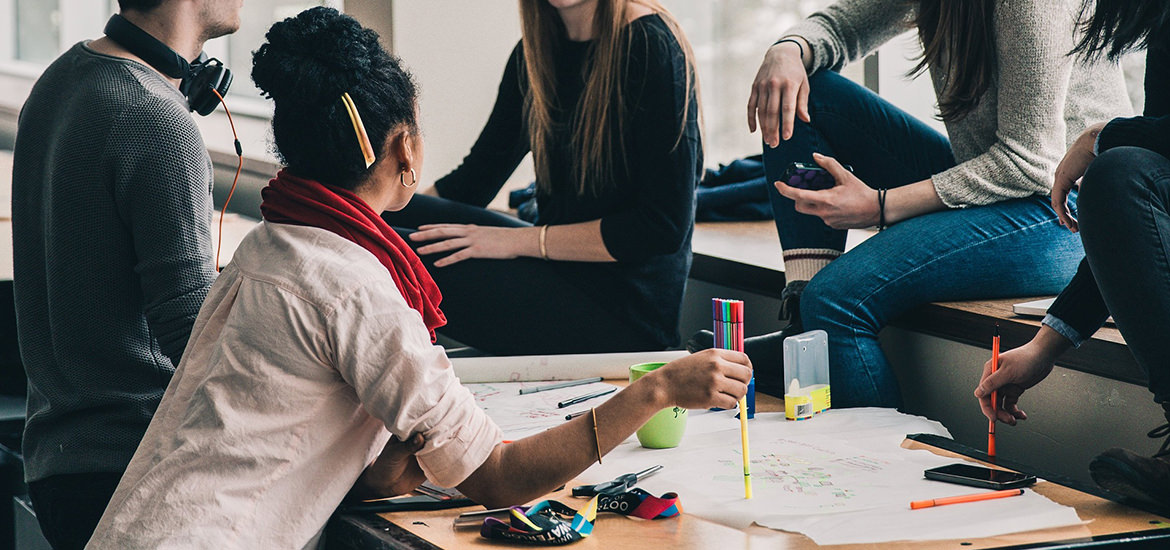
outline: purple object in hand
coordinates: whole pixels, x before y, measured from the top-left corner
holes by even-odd
[[[783,181],[788,185],[795,188],[813,190],[829,189],[835,185],[835,179],[829,172],[816,165],[804,163],[794,162],[789,165],[783,176]],[[846,170],[852,171],[851,167],[845,165]]]

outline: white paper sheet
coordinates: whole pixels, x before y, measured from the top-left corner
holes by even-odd
[[[733,412],[692,411],[683,443],[677,449],[643,450],[632,437],[581,476],[584,481],[599,482],[655,464],[665,465],[662,471],[639,484],[656,495],[673,490],[680,495],[685,512],[737,528],[757,523],[770,528],[806,534],[819,544],[835,544],[981,537],[1082,523],[1073,509],[1056,504],[1029,490],[1024,496],[911,511],[909,501],[982,492],[983,490],[923,479],[922,471],[956,461],[927,452],[901,449],[906,433],[931,433],[950,437],[939,423],[885,409],[843,409],[829,411],[804,422],[785,421],[781,413],[762,413],[749,423],[754,499],[744,500],[739,428]]]
[[[559,402],[598,391],[617,387],[610,384],[600,382],[534,393],[519,395],[520,388],[548,385],[548,382],[503,382],[499,383],[464,384],[473,394],[478,404],[503,430],[505,439],[519,439],[567,422],[566,415],[595,407],[611,398],[616,392],[562,408],[556,407]]]
[[[667,362],[686,356],[686,351],[652,352],[565,355],[456,358],[450,359],[457,377],[465,384],[491,382],[507,382],[569,380],[600,376],[611,379],[628,379],[630,365],[647,362]]]

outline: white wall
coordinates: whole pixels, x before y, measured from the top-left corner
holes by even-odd
[[[420,176],[426,186],[458,165],[478,136],[491,110],[507,58],[521,35],[516,0],[408,0],[393,2],[393,49],[413,73],[421,89],[421,123],[426,145],[424,171]],[[509,184],[525,184],[533,178],[530,162],[526,159]]]
[[[881,96],[895,105],[929,124],[933,128],[945,134],[944,126],[937,118],[937,101],[928,73],[923,73],[911,81],[906,75],[918,62],[922,49],[915,32],[908,32],[890,41],[878,50],[878,91]]]

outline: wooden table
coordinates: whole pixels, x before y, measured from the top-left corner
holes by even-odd
[[[1045,480],[1034,486],[1035,491],[1059,503],[1074,507],[1086,525],[1013,534],[981,539],[940,541],[896,542],[882,544],[819,546],[803,535],[778,531],[754,525],[741,530],[708,521],[685,513],[675,518],[653,521],[639,520],[613,514],[598,514],[593,535],[572,545],[575,549],[635,549],[639,550],[710,549],[749,549],[804,550],[831,548],[835,550],[890,549],[922,550],[944,548],[969,549],[1054,546],[1061,548],[1074,548],[1081,544],[1095,548],[1112,539],[1117,543],[1131,540],[1148,548],[1170,548],[1170,519],[1110,501],[1079,490]],[[476,528],[454,529],[453,518],[462,512],[483,509],[476,507],[450,510],[337,516],[331,521],[326,534],[327,547],[333,549],[411,549],[497,547],[521,547],[515,544],[481,538]],[[757,410],[763,412],[783,411],[783,400],[758,393]],[[581,483],[570,482],[565,490],[546,496],[573,505],[583,504],[584,500],[571,497],[568,488]],[[907,448],[924,448],[943,455],[962,456],[957,453],[909,439],[902,445]]]

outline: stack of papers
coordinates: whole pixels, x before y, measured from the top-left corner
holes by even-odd
[[[734,411],[691,411],[687,432],[679,448],[655,450],[641,448],[633,436],[579,477],[583,482],[598,483],[659,463],[665,468],[638,485],[654,494],[678,492],[684,512],[739,529],[756,524],[770,528],[804,534],[820,545],[986,537],[1083,523],[1073,508],[1059,505],[1028,489],[1023,496],[915,510],[908,508],[911,501],[978,493],[986,490],[924,479],[923,470],[957,461],[925,451],[900,448],[906,434],[929,433],[950,437],[942,424],[889,409],[869,408],[830,410],[804,422],[786,421],[781,413],[759,413],[749,426],[754,499],[745,501],[739,427]],[[556,399],[597,390],[603,383],[519,396],[519,384],[469,384],[490,416],[502,425],[508,438],[518,438],[564,422],[563,414],[548,414]],[[583,405],[585,409],[600,403],[600,399]]]

